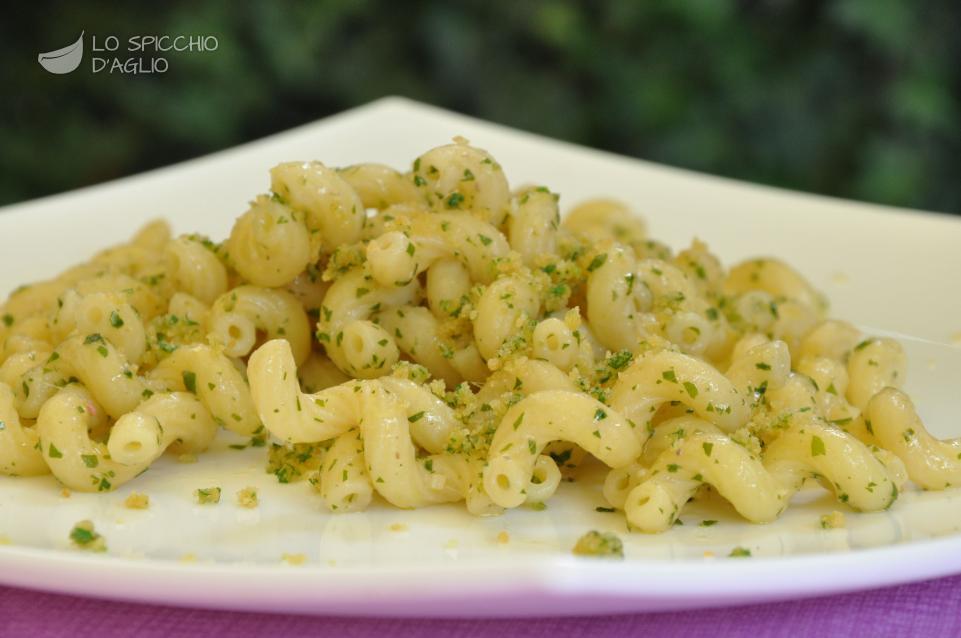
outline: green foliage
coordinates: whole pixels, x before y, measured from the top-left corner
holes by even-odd
[[[825,0],[553,1],[429,3],[367,0],[283,3],[264,0],[246,3],[92,4],[31,2],[29,16],[8,15],[0,48],[4,98],[0,103],[0,204],[73,188],[175,162],[298,125],[388,94],[404,95],[532,131],[651,160],[768,184],[892,204],[961,213],[961,184],[955,162],[961,155],[961,41],[957,36],[961,5],[947,0]],[[221,42],[217,53],[169,54],[171,69],[162,76],[91,75],[87,61],[74,74],[53,77],[36,64],[36,54],[74,41],[82,28],[90,35],[215,34]]]

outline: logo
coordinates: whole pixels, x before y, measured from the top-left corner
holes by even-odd
[[[48,72],[56,74],[67,74],[77,69],[82,60],[83,54],[83,37],[84,33],[83,31],[77,41],[63,48],[57,50],[39,54],[38,61]]]

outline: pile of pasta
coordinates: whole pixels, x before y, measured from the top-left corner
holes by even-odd
[[[637,531],[666,531],[698,492],[714,490],[750,522],[774,521],[806,481],[817,481],[855,511],[889,508],[908,479],[925,489],[943,489],[961,480],[961,442],[930,437],[900,386],[905,380],[905,356],[897,341],[864,337],[848,323],[827,319],[825,299],[799,274],[774,257],[748,260],[726,269],[700,240],[677,253],[648,237],[644,223],[622,203],[600,199],[580,204],[561,219],[557,195],[544,186],[510,187],[501,167],[488,153],[459,139],[421,154],[406,174],[375,163],[335,169],[318,162],[287,162],[270,170],[270,192],[256,197],[222,244],[194,234],[172,238],[165,223],[151,223],[127,243],[107,250],[52,280],[18,289],[0,309],[0,472],[17,477],[49,473],[72,490],[109,491],[145,472],[162,454],[192,455],[205,451],[222,428],[264,448],[269,469],[283,482],[306,481],[332,512],[366,509],[375,495],[402,509],[463,500],[471,513],[488,516],[527,503],[543,503],[585,463],[609,466],[603,494]]]

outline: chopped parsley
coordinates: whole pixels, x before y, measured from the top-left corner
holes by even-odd
[[[92,521],[88,520],[82,520],[75,524],[69,533],[69,537],[75,547],[87,551],[100,552],[104,552],[107,550],[105,541],[101,535],[95,531]]]
[[[188,392],[196,393],[196,375],[194,372],[186,370],[182,372],[182,377],[183,383]]]

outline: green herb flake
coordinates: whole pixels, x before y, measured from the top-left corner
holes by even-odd
[[[607,364],[611,369],[619,370],[624,368],[631,363],[633,356],[631,352],[627,350],[622,350],[610,356],[607,360]]]
[[[192,371],[186,370],[182,372],[182,378],[184,386],[186,390],[192,393],[196,393],[196,374]]]
[[[464,201],[464,196],[458,192],[454,192],[449,195],[446,201],[446,206],[453,209],[458,208]]]
[[[811,456],[814,457],[824,455],[826,454],[825,444],[821,438],[815,435],[813,435],[811,443]]]
[[[683,384],[684,389],[686,390],[688,394],[692,399],[697,397],[698,393],[697,387],[691,382],[685,381]]]
[[[607,259],[607,255],[605,252],[594,257],[590,263],[587,268],[588,272],[592,272],[603,266]]]
[[[731,557],[751,557],[752,555],[750,550],[739,546],[732,549],[728,556]]]
[[[103,537],[95,531],[92,521],[88,520],[82,520],[75,524],[69,533],[69,537],[75,547],[86,551],[103,552],[107,549]]]
[[[99,464],[99,459],[97,455],[81,455],[81,458],[84,464],[88,468],[96,468]]]
[[[425,413],[424,411],[420,411],[408,417],[408,421],[412,423],[419,421],[420,419],[424,417]]]
[[[109,321],[110,325],[115,328],[120,328],[124,325],[124,321],[116,310],[115,310],[110,313]]]
[[[53,458],[63,458],[62,452],[51,442],[48,449],[48,457]]]

